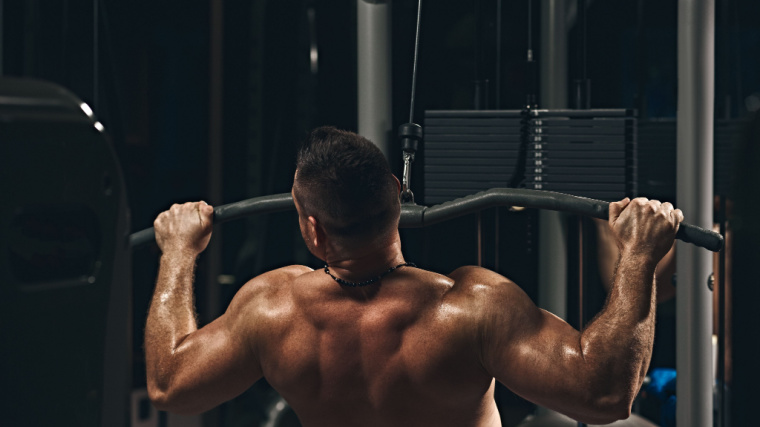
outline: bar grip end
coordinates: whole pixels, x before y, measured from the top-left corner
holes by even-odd
[[[681,223],[676,234],[676,238],[683,241],[709,250],[715,252],[721,251],[724,245],[724,239],[722,235],[716,232],[702,228],[701,227],[686,223]]]

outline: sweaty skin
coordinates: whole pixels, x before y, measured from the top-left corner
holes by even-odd
[[[182,413],[201,413],[241,393],[263,376],[291,404],[304,426],[500,426],[499,414],[493,399],[494,378],[527,399],[588,423],[604,424],[629,415],[631,404],[644,378],[651,355],[655,307],[654,267],[671,246],[683,214],[668,203],[638,199],[610,203],[610,225],[621,255],[606,307],[582,334],[557,317],[537,307],[517,285],[499,274],[477,267],[463,267],[446,276],[411,267],[402,267],[385,277],[381,283],[364,288],[343,288],[321,270],[292,265],[263,274],[243,285],[223,316],[198,330],[192,300],[193,266],[209,240],[212,208],[204,203],[176,205],[159,216],[154,224],[162,254],[158,279],[147,322],[145,345],[149,396],[159,409]],[[332,273],[347,280],[360,281],[403,261],[397,231],[380,244],[349,255],[331,241],[314,217],[299,214],[302,233],[311,251],[330,264]]]

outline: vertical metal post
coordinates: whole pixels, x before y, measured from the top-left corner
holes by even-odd
[[[560,317],[567,319],[567,227],[560,213],[546,210],[539,211],[538,244],[538,305]],[[545,108],[567,108],[567,50],[566,5],[563,0],[542,0],[541,4],[540,53],[539,65],[540,73],[540,107]]]
[[[568,76],[567,37],[566,13],[567,2],[562,0],[542,0],[540,4],[541,9],[540,38],[540,57],[539,61],[540,77],[540,108],[568,108]]]
[[[357,107],[358,115],[358,133],[374,142],[388,158],[388,146],[392,128],[392,113],[391,48],[390,30],[391,20],[391,7],[390,0],[357,0],[357,61],[358,103]]]
[[[677,134],[677,201],[688,222],[707,229],[712,228],[713,198],[713,157],[715,0],[678,0],[678,91]],[[678,280],[676,304],[677,326],[677,426],[711,427],[713,423],[713,379],[711,338],[712,332],[712,297],[706,284],[713,264],[710,252],[679,241],[677,245],[677,276]]]
[[[540,56],[539,60],[540,80],[540,90],[539,107],[544,108],[567,108],[567,74],[568,70],[567,55],[566,4],[563,0],[542,0],[540,4]],[[538,305],[567,321],[567,223],[560,212],[540,210],[538,222]],[[539,408],[538,415],[551,416],[552,411],[545,408]]]

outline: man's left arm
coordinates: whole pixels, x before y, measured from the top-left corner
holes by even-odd
[[[261,376],[261,367],[248,340],[249,336],[244,329],[244,316],[239,315],[239,308],[245,304],[237,296],[225,314],[201,329],[197,328],[193,295],[193,280],[196,258],[207,247],[211,234],[213,208],[203,202],[176,205],[159,216],[154,223],[157,241],[162,252],[158,277],[145,329],[145,344],[147,379],[149,396],[158,409],[181,413],[201,413],[243,392]]]

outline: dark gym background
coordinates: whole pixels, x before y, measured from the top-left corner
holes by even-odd
[[[291,190],[296,145],[309,129],[322,124],[356,130],[356,6],[353,0],[318,0],[157,2],[141,0],[45,1],[0,1],[2,12],[1,74],[45,79],[68,88],[90,105],[111,136],[125,175],[133,231],[149,227],[157,214],[175,202],[203,199],[216,205]],[[495,93],[495,0],[423,2],[422,34],[415,119],[420,122],[425,109],[474,109],[477,94],[483,108],[519,109],[524,106],[529,79],[524,61],[528,27],[528,1],[502,2],[501,93]],[[588,1],[588,70],[591,81],[591,107],[637,108],[640,118],[674,118],[676,113],[676,1],[646,0]],[[535,212],[508,212],[502,208],[467,217],[443,225],[404,232],[407,258],[423,267],[446,273],[460,265],[478,263],[477,226],[483,226],[482,262],[515,280],[536,298]],[[204,273],[209,267],[201,261],[196,283],[199,315],[203,322],[223,310],[235,291],[253,275],[291,262],[319,265],[303,248],[293,212],[226,224],[217,232],[221,253],[220,276],[213,284]],[[716,0],[716,118],[741,118],[756,112],[760,106],[760,3],[750,0]],[[757,396],[744,381],[757,377],[757,368],[744,361],[757,347],[750,339],[755,330],[737,325],[758,323],[751,315],[758,280],[743,263],[734,261],[734,347],[735,391]],[[416,0],[393,1],[393,100],[394,128],[406,121],[409,106]],[[133,253],[134,388],[145,387],[141,334],[155,278],[158,253],[154,247]],[[258,385],[242,397],[205,417],[207,425],[253,425],[263,417],[263,402],[272,398],[264,385]],[[506,425],[513,425],[533,407],[504,391],[502,413]],[[737,237],[746,261],[758,250],[753,229]],[[577,73],[577,28],[570,27],[569,82]],[[424,145],[412,180],[416,196],[424,202],[422,175]],[[733,420],[749,419],[751,408],[742,397],[734,398]],[[210,141],[219,141],[223,167],[209,168]],[[309,48],[315,36],[318,49],[318,70],[309,67]],[[393,147],[389,161],[396,174],[401,170],[400,148]],[[217,301],[204,299],[210,286],[221,288]],[[538,48],[538,12],[533,13],[534,50]],[[210,187],[213,180],[221,180],[222,194],[215,198]],[[742,149],[757,152],[756,143]]]

